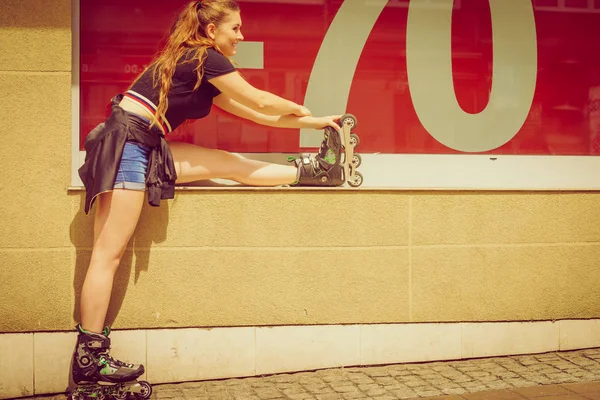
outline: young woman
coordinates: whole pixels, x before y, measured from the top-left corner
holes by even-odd
[[[306,107],[253,87],[241,77],[228,58],[236,54],[236,45],[243,39],[240,9],[234,0],[190,1],[183,9],[172,27],[167,44],[147,69],[136,80],[127,92],[114,98],[110,117],[91,132],[86,140],[86,160],[79,172],[86,187],[86,214],[97,199],[97,206],[94,223],[94,247],[81,294],[81,321],[77,328],[79,334],[73,361],[73,376],[75,383],[94,382],[130,382],[144,373],[144,366],[124,363],[109,356],[109,330],[104,327],[115,273],[140,216],[146,189],[150,204],[159,205],[161,199],[173,198],[173,184],[216,178],[230,179],[245,184],[259,186],[320,184],[324,170],[332,166],[330,149],[326,139],[318,155],[296,160],[294,165],[280,165],[250,160],[219,150],[209,149],[185,143],[168,143],[163,138],[186,120],[202,118],[208,115],[213,104],[230,113],[263,125],[288,128],[340,129],[337,122],[340,116],[313,117]]]

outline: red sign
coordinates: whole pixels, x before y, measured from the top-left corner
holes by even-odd
[[[515,155],[593,155],[600,151],[600,1],[576,0],[453,0],[390,0],[384,4],[372,27],[361,26],[361,16],[345,10],[346,28],[366,29],[369,33],[352,77],[345,110],[330,111],[336,113],[351,112],[358,117],[362,153],[417,154],[481,153]],[[80,0],[80,60],[81,140],[105,115],[106,105],[112,96],[125,90],[151,60],[183,1],[141,0]],[[243,69],[243,74],[254,86],[304,104],[320,50],[333,25],[345,21],[334,20],[344,7],[375,7],[376,0],[334,0],[242,1],[242,30],[246,41],[262,42],[264,69]],[[275,129],[240,120],[214,108],[210,117],[184,125],[171,134],[171,139],[242,153],[295,153],[300,151],[300,130]],[[352,45],[342,38],[333,39],[339,50]]]

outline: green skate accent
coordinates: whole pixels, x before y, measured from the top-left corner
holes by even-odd
[[[327,163],[331,164],[335,164],[336,160],[336,155],[334,151],[330,149],[329,149],[325,155],[324,159]]]
[[[79,331],[84,334],[89,334],[96,333],[84,329],[81,324],[78,324],[76,328]],[[103,329],[102,334],[105,336],[109,336],[109,335],[111,331],[109,326],[107,326]]]
[[[117,371],[116,369],[111,367],[108,365],[106,365],[100,372],[101,375],[107,376],[112,375]]]
[[[76,328],[79,331],[84,334],[90,334],[91,332],[84,329],[81,324],[78,324]]]
[[[117,370],[117,369],[111,367],[107,360],[103,357],[101,357],[99,361],[99,365],[104,367],[100,370],[100,374],[105,376],[109,375],[113,375]]]

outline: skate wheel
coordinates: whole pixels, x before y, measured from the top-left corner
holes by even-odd
[[[362,159],[360,155],[358,154],[354,154],[352,160],[352,165],[356,168],[358,168],[362,163]]]
[[[140,399],[148,399],[151,397],[152,393],[152,388],[150,384],[148,382],[144,381],[139,381],[138,383],[140,384],[141,388],[141,392],[135,394],[135,398]]]
[[[351,134],[350,135],[350,139],[349,141],[351,145],[355,148],[360,144],[360,140],[358,135],[353,133]]]
[[[357,121],[356,117],[352,114],[344,114],[340,119],[340,125],[345,125],[349,126],[351,130],[355,128],[357,125]]]
[[[73,390],[68,396],[68,399],[71,400],[85,400],[85,398],[84,394],[83,394],[77,390]]]
[[[129,396],[127,392],[116,392],[118,393],[113,393],[112,396],[114,399],[121,400],[127,400]]]
[[[363,181],[363,177],[361,173],[356,171],[353,177],[348,181],[348,184],[352,187],[358,187],[362,185]]]
[[[69,394],[68,399],[71,400],[85,400],[89,399],[100,400],[105,400],[106,396],[102,392],[98,391],[93,391],[89,393],[82,392],[78,390],[75,390]]]

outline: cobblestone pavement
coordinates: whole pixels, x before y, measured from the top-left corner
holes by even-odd
[[[371,367],[342,368],[258,377],[172,384],[154,385],[153,399],[244,400],[306,400],[310,399],[323,400],[375,399],[382,400],[410,399],[443,396],[439,399],[473,399],[472,393],[478,393],[482,400],[532,398],[523,394],[528,392],[556,394],[545,399],[600,399],[600,383],[590,383],[598,391],[584,398],[567,389],[582,386],[569,383],[600,381],[600,348],[576,351],[443,362],[405,364]],[[52,399],[64,399],[66,396],[53,396]],[[545,390],[538,385],[548,385]]]

